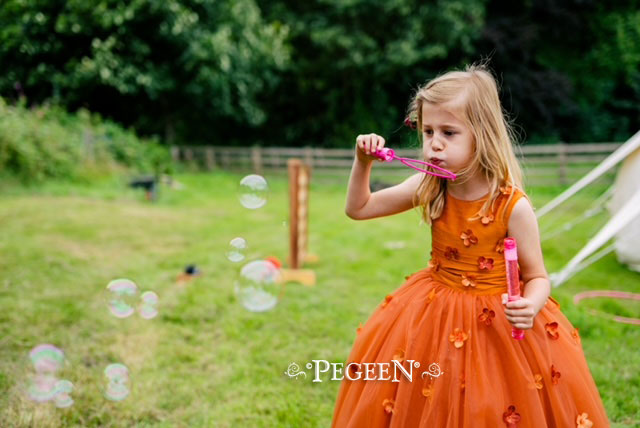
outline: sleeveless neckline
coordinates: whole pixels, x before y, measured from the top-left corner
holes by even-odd
[[[486,193],[486,194],[479,198],[478,199],[470,200],[461,199],[457,198],[450,194],[450,192],[446,191],[447,195],[452,199],[456,201],[465,202],[478,202],[483,201],[487,199],[489,195],[489,192]]]

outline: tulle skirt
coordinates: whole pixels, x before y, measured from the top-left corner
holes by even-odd
[[[432,275],[430,268],[425,268],[408,277],[403,285],[385,298],[362,327],[358,328],[354,344],[347,360],[334,411],[332,427],[422,427],[426,428],[463,427],[516,427],[520,428],[561,427],[610,427],[602,401],[585,359],[578,332],[560,310],[558,303],[551,296],[535,318],[533,328],[525,330],[525,338],[519,342],[511,337],[512,326],[506,318],[500,296],[507,288],[487,294],[472,294],[438,281]],[[403,366],[408,377],[397,365]]]

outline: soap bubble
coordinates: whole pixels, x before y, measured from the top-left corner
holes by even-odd
[[[265,205],[267,201],[267,196],[268,188],[267,181],[260,175],[253,174],[244,177],[240,182],[240,190],[239,195],[240,203],[245,207],[249,209],[256,209]]]
[[[107,305],[111,313],[118,318],[125,318],[131,315],[135,312],[135,307],[138,291],[136,284],[130,280],[126,279],[116,279],[109,283],[106,288],[106,295]]]
[[[33,348],[29,353],[29,357],[37,373],[54,373],[61,368],[64,362],[64,355],[63,351],[51,344],[42,344]]]
[[[273,263],[265,260],[258,260],[247,263],[243,266],[235,283],[235,292],[243,306],[250,311],[255,312],[262,312],[272,309],[278,303],[277,292],[279,287],[278,283],[280,271]]]
[[[56,376],[56,372],[62,368],[65,362],[64,352],[53,345],[49,344],[40,344],[33,348],[29,353],[29,358],[33,366],[35,373],[30,376],[30,380],[27,389],[27,395],[33,400],[39,403],[57,399],[58,393],[66,391],[67,397],[63,395],[60,399],[61,407],[67,404],[71,390],[67,391],[68,385],[59,381]]]
[[[74,402],[70,395],[73,390],[73,385],[70,381],[66,380],[58,380],[54,386],[55,394],[54,400],[56,407],[61,408],[66,408],[71,406]]]
[[[27,392],[30,399],[40,403],[52,400],[56,394],[56,389],[55,387],[58,381],[55,375],[47,373],[37,373],[31,377]]]
[[[138,308],[139,313],[142,318],[147,319],[151,319],[155,317],[158,313],[157,308],[158,300],[158,296],[155,292],[151,291],[147,291],[141,294],[141,302]]]
[[[247,248],[247,243],[245,239],[240,237],[236,237],[230,241],[229,245],[229,249],[227,253],[227,257],[229,261],[235,262],[239,262],[245,259],[245,254],[243,253]]]
[[[106,387],[104,390],[104,397],[112,401],[123,401],[130,393],[130,383],[129,370],[125,365],[118,363],[114,363],[107,366],[104,370],[104,374],[106,383]]]

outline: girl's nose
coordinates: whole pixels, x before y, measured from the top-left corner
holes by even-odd
[[[437,137],[433,137],[432,139],[431,146],[434,151],[441,151],[444,147],[443,145]]]

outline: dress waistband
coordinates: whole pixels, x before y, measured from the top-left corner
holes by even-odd
[[[491,282],[488,281],[485,273],[474,274],[476,273],[452,272],[446,269],[440,268],[436,270],[431,269],[432,277],[437,281],[448,287],[468,294],[479,295],[491,295],[507,293],[506,277],[501,283]],[[495,276],[491,278],[495,280]]]

